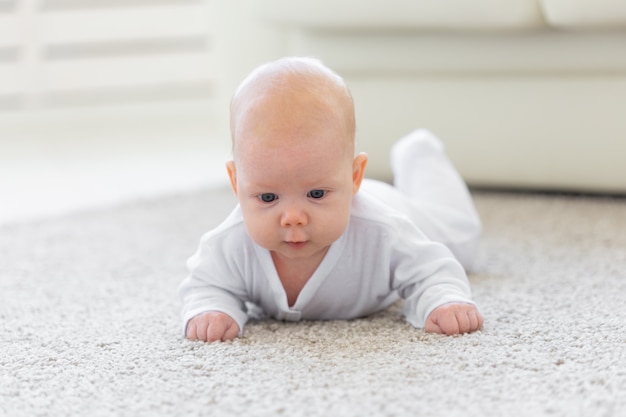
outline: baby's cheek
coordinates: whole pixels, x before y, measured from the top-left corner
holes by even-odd
[[[338,210],[338,211],[327,217],[325,228],[325,232],[329,240],[335,241],[344,233],[348,225],[349,221],[349,211],[343,211]]]
[[[250,214],[249,212],[248,217],[244,215],[244,219],[248,233],[254,242],[268,250],[273,245],[277,235],[277,230],[280,228],[278,222],[270,216],[264,213],[262,214]]]

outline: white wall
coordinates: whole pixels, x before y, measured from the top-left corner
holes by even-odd
[[[222,162],[229,157],[228,137],[215,131],[212,35],[209,24],[210,0],[0,0],[0,223],[118,202],[122,200],[225,182]]]

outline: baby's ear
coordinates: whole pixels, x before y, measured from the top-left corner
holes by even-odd
[[[365,170],[368,160],[367,154],[362,152],[357,155],[354,159],[353,164],[353,195],[357,193],[361,185],[364,175]]]
[[[232,188],[235,195],[237,196],[237,188],[236,169],[235,162],[231,160],[226,163],[226,167]]]

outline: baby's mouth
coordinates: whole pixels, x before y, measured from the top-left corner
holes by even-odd
[[[291,248],[296,249],[300,249],[306,246],[308,242],[306,241],[296,242],[290,241],[286,241],[288,242],[284,242]]]

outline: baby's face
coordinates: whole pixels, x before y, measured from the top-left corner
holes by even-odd
[[[229,163],[229,173],[242,210],[248,233],[255,242],[285,260],[291,260],[323,256],[330,245],[340,237],[348,225],[352,197],[359,188],[366,161],[365,154],[353,159],[352,146],[346,146],[347,141],[353,140],[335,123],[324,123],[306,116],[293,120],[280,120],[270,113],[261,115],[263,123],[250,123],[239,127],[235,161]]]

